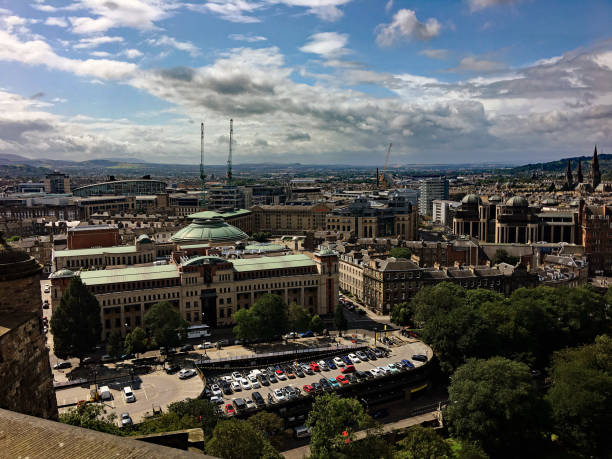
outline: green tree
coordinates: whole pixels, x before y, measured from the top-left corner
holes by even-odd
[[[199,420],[189,415],[180,416],[180,415],[174,412],[168,412],[144,419],[140,424],[132,428],[130,433],[136,435],[147,435],[157,433],[162,433],[201,427]]]
[[[59,415],[59,421],[63,423],[75,426],[108,433],[116,435],[122,435],[123,433],[117,424],[117,416],[113,413],[106,416],[106,411],[104,406],[99,404],[91,404],[87,403],[82,405],[68,409],[68,411]]]
[[[355,433],[362,430],[375,429],[377,426],[373,419],[366,413],[363,407],[357,400],[349,398],[341,398],[332,393],[316,397],[306,423],[311,429],[311,439],[310,443],[311,459],[321,459],[347,457],[355,457],[355,455],[348,456],[353,448],[352,444],[355,439]]]
[[[397,258],[401,258],[410,259],[412,254],[411,250],[409,248],[403,247],[393,247],[389,252],[389,256]]]
[[[432,429],[419,426],[413,426],[407,430],[405,436],[398,444],[398,450],[396,454],[396,459],[440,459],[452,457],[452,453],[450,445],[439,435]]]
[[[164,301],[152,306],[150,310],[146,313],[144,318],[145,326],[150,329],[157,345],[168,348],[180,345],[186,337],[186,331],[187,325],[186,321],[181,318],[179,313],[171,303]]]
[[[308,330],[310,326],[311,322],[311,316],[307,309],[302,306],[295,303],[291,303],[288,308],[288,313],[289,329],[292,331],[296,331],[300,332]]]
[[[347,330],[348,324],[348,322],[344,314],[344,310],[343,310],[342,306],[338,305],[335,307],[334,314],[334,323],[339,332],[340,336],[341,335],[343,331]]]
[[[515,457],[523,451],[537,447],[541,432],[544,427],[545,408],[532,381],[528,366],[498,356],[487,360],[472,359],[462,366],[452,375],[449,390],[449,404],[446,410],[445,417],[450,433],[461,441],[480,444],[488,454],[492,454],[496,457]]]
[[[267,242],[271,235],[269,234],[271,233],[263,232],[255,232],[257,233],[253,233],[252,238],[253,239],[258,242]]]
[[[409,325],[413,323],[413,318],[414,314],[410,303],[405,302],[394,305],[391,312],[391,321],[398,325],[404,326]]]
[[[481,447],[475,444],[471,443],[461,442],[451,438],[447,440],[450,446],[453,453],[451,457],[458,459],[489,459],[489,456],[483,451]]]
[[[136,327],[133,331],[127,334],[125,338],[124,349],[125,353],[130,354],[130,353],[139,354],[145,352],[147,348],[146,341],[146,334],[144,330],[140,327]]]
[[[612,438],[610,434],[610,426],[612,422],[612,338],[604,335],[597,338],[593,344],[577,348],[568,348],[555,353],[550,374],[552,383],[546,398],[551,407],[554,426],[554,431],[558,433],[561,443],[586,457],[604,457],[612,451]]]
[[[322,320],[320,316],[318,314],[314,314],[312,317],[310,325],[310,330],[311,330],[316,333],[322,333],[324,329],[324,325]]]
[[[171,403],[168,407],[168,411],[176,414],[181,418],[186,416],[190,416],[200,422],[204,432],[207,436],[211,434],[219,419],[219,415],[217,411],[216,406],[207,400],[199,399],[188,399],[185,400]]]
[[[111,332],[107,340],[106,351],[112,358],[117,359],[121,356],[124,348],[122,340],[121,332],[115,328]]]
[[[284,421],[277,414],[264,411],[261,411],[248,418],[247,422],[251,424],[258,431],[262,434],[267,441],[269,441],[272,446],[278,450],[283,446]]]
[[[503,249],[497,249],[491,262],[493,265],[501,263],[506,263],[514,266],[519,260],[519,258],[514,256],[509,255],[507,251]]]
[[[247,310],[243,309],[234,314],[234,318],[236,325],[234,328],[234,335],[241,339],[257,339],[272,340],[277,338],[287,332],[289,325],[287,307],[280,296],[271,294],[265,294],[255,302],[253,306]]]
[[[211,455],[219,457],[223,459],[257,459],[261,458],[272,459],[280,459],[282,457],[252,424],[238,419],[230,419],[219,422],[214,429],[212,437],[206,444],[206,452]]]
[[[81,359],[92,350],[100,338],[101,331],[100,308],[98,301],[81,281],[79,277],[73,277],[60,301],[59,305],[53,312],[50,324],[54,340],[54,354],[63,359],[70,357],[76,357]]]

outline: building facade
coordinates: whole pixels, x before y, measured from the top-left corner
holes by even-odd
[[[433,200],[448,200],[449,196],[449,181],[443,178],[432,178],[421,181],[420,186],[419,211],[420,215],[432,215],[433,207]]]
[[[108,195],[123,196],[152,195],[165,193],[167,185],[166,182],[148,179],[134,179],[130,180],[114,180],[80,187],[76,188],[72,191],[75,196],[83,197],[102,196],[110,196]]]
[[[605,205],[595,206],[587,205],[581,199],[579,209],[580,242],[584,247],[584,252],[588,262],[589,268],[590,275],[609,275],[612,271],[612,207]]]
[[[290,235],[303,234],[308,231],[320,231],[326,229],[326,216],[332,209],[331,205],[324,203],[315,203],[317,204],[295,205],[258,205],[254,206],[250,209],[253,213],[254,217],[254,226],[253,230],[256,232],[265,232],[275,235]]]
[[[45,176],[44,182],[45,192],[51,194],[65,194],[71,192],[70,178],[66,175],[58,172],[54,172]]]

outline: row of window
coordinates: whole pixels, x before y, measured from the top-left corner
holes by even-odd
[[[179,298],[179,292],[174,291],[170,292],[167,292],[156,294],[138,296],[130,297],[118,298],[106,299],[102,299],[101,306],[119,305],[121,304],[132,303],[144,301],[152,301],[170,299],[175,299]]]

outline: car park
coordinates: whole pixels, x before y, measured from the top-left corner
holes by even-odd
[[[342,358],[339,357],[335,357],[333,360],[333,361],[337,367],[344,367],[345,365],[345,363]]]
[[[412,360],[414,360],[422,362],[427,362],[427,356],[423,354],[416,354],[412,356]]]
[[[179,379],[187,379],[196,375],[196,371],[193,369],[184,369],[180,371],[178,375]]]
[[[121,425],[124,427],[130,425],[134,424],[133,423],[132,419],[129,413],[125,412],[121,414]]]

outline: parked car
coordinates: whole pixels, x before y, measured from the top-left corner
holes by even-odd
[[[338,357],[335,357],[333,360],[334,364],[338,367],[344,367],[345,365],[345,363],[342,358]]]
[[[338,388],[341,386],[335,378],[330,378],[329,377],[328,382],[332,388]]]
[[[314,372],[312,368],[309,365],[305,364],[301,364],[302,371],[306,374],[310,375],[314,374]]]
[[[336,370],[337,368],[337,367],[333,360],[330,359],[326,361],[327,365],[328,366],[330,370]]]
[[[252,409],[256,408],[255,402],[249,398],[245,398],[246,409]]]
[[[296,366],[295,370],[295,374],[296,376],[301,378],[305,377],[305,375],[301,368],[297,366]]]
[[[112,399],[112,395],[108,386],[103,386],[99,388],[100,399],[103,400],[110,400]]]
[[[210,398],[210,402],[214,404],[219,405],[224,403],[224,399],[221,397],[217,396],[213,396]]]
[[[412,360],[420,361],[421,362],[427,362],[428,359],[426,355],[422,354],[416,354],[412,356]]]
[[[331,386],[327,379],[323,378],[322,377],[319,381],[320,384],[323,390],[330,390],[331,388]]]
[[[191,344],[185,344],[180,348],[180,352],[187,352],[192,351],[194,350],[194,346]]]
[[[329,368],[327,364],[324,360],[321,360],[317,362],[322,372],[323,371],[329,371]]]
[[[308,393],[313,392],[314,389],[312,385],[304,385],[303,388],[304,392]]]
[[[275,375],[276,374],[272,373],[268,375],[268,380],[269,378],[270,383],[273,383],[271,384],[278,382],[278,380]]]
[[[233,392],[241,391],[242,389],[242,388],[239,382],[233,380],[230,386]]]
[[[235,410],[232,404],[231,403],[227,403],[225,406],[225,410],[227,414],[231,416],[234,415],[235,415]]]
[[[373,377],[378,377],[384,374],[385,373],[381,372],[379,368],[374,368],[370,370],[370,374],[371,373]]]
[[[316,362],[312,361],[314,362],[310,362],[309,366],[313,371],[317,372],[321,371],[321,370],[319,366]]]
[[[170,364],[165,370],[167,374],[172,374],[177,372],[180,370],[180,366],[177,364]]]
[[[251,373],[248,377],[248,379],[253,389],[257,389],[261,387],[256,375],[252,374]]]
[[[53,369],[59,370],[60,369],[64,369],[72,367],[72,366],[71,362],[67,361],[61,361],[63,362],[59,362],[53,366]]]
[[[225,395],[229,395],[233,393],[230,383],[226,382],[227,381],[222,381],[221,383],[221,387],[223,392]]]
[[[198,350],[209,349],[213,348],[213,344],[210,342],[205,342],[203,343],[198,345],[197,348]]]
[[[343,385],[345,385],[349,384],[349,382],[347,378],[343,375],[340,375],[336,377],[336,381]]]
[[[252,397],[257,407],[261,407],[266,405],[264,404],[266,404],[264,399],[259,392],[253,392],[252,395]]]
[[[312,385],[314,392],[318,392],[316,393],[323,391],[323,388],[320,383],[316,382],[313,382]]]
[[[239,383],[242,389],[246,390],[250,390],[251,389],[251,385],[249,381],[245,378],[241,378],[239,381]]]
[[[314,337],[314,333],[312,331],[308,330],[300,334],[301,337],[303,338]]]
[[[132,418],[131,418],[129,413],[125,412],[121,414],[121,423],[123,427],[127,426],[128,425],[132,425],[133,423]]]
[[[360,381],[367,380],[368,378],[368,373],[367,373],[364,371],[357,371],[355,374],[356,378]]]
[[[50,306],[49,305],[48,301],[46,301],[42,304],[42,308],[45,309],[49,309]]]
[[[389,363],[387,366],[387,368],[389,368],[391,373],[398,373],[399,371],[399,369],[393,363]]]
[[[352,353],[348,355],[348,358],[354,363],[359,363],[360,361],[359,357],[356,354]]]
[[[281,369],[277,370],[276,371],[276,376],[278,379],[279,380],[287,380],[287,376],[284,374],[283,370],[279,370]]]
[[[193,369],[184,369],[180,371],[178,375],[179,379],[187,379],[192,377],[196,375],[196,371]]]
[[[286,399],[283,389],[278,388],[274,390],[274,397],[278,402],[285,401]]]
[[[354,365],[348,365],[341,369],[341,373],[345,374],[348,373],[352,373],[356,371],[356,369]]]
[[[125,400],[129,403],[137,401],[130,386],[125,386],[122,390]]]
[[[213,396],[223,397],[221,396],[223,395],[220,386],[217,384],[213,384],[211,387],[211,391]]]
[[[363,351],[359,351],[355,353],[359,358],[362,361],[368,361],[369,359],[365,352]]]
[[[343,356],[341,357],[342,361],[346,364],[351,364],[353,363],[349,356],[347,355],[348,356]]]
[[[247,405],[244,399],[240,398],[233,398],[232,401],[237,412],[239,413],[243,411],[247,408]]]
[[[88,365],[94,363],[95,363],[95,359],[92,357],[86,357],[82,359],[81,362],[82,365]]]
[[[372,417],[375,419],[378,419],[383,418],[388,416],[388,411],[386,408],[382,408],[373,413]]]

